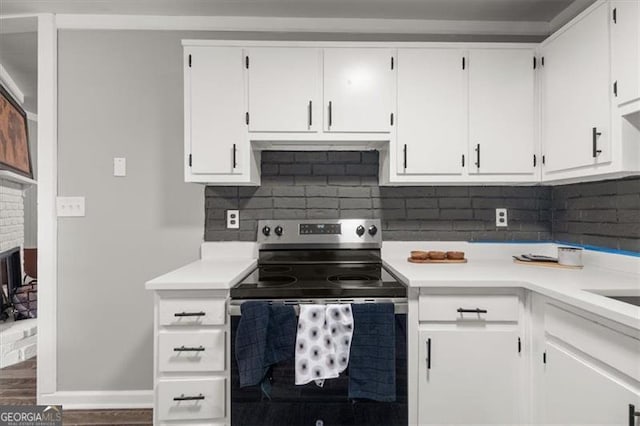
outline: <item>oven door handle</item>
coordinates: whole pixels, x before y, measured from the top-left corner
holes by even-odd
[[[408,310],[407,299],[403,298],[373,299],[332,299],[320,298],[315,300],[311,299],[299,300],[274,300],[254,299],[232,300],[228,305],[228,316],[241,316],[241,307],[242,303],[250,301],[260,301],[267,302],[273,305],[288,306],[293,306],[298,316],[299,312],[299,306],[306,304],[353,304],[370,303],[374,304],[379,303],[394,303],[394,314],[407,314]]]

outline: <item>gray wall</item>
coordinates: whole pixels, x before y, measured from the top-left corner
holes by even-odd
[[[24,202],[24,212],[25,216],[24,221],[25,232],[24,239],[24,248],[37,248],[37,185],[28,187],[25,191]],[[37,181],[37,121],[28,120],[29,143],[31,159],[34,177]]]
[[[183,107],[181,38],[194,34],[167,32],[61,31],[59,35],[59,195],[86,197],[86,218],[60,218],[58,222],[58,388],[63,391],[82,390],[131,390],[152,388],[152,294],[142,288],[146,280],[197,259],[203,232],[203,186],[183,183]],[[117,178],[111,174],[115,155],[127,158],[127,177]]]
[[[554,187],[552,191],[552,211],[554,240],[640,252],[640,177],[627,179],[568,185]]]
[[[257,219],[382,218],[384,240],[545,241],[551,239],[550,202],[551,189],[546,187],[378,187],[378,152],[367,152],[262,152],[262,184],[260,188],[226,187],[207,187],[205,192],[206,204],[206,240],[256,240]],[[225,209],[240,209],[241,230],[226,230]],[[499,207],[509,208],[509,227],[495,228],[495,209]]]

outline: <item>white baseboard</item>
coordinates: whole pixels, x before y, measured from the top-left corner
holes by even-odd
[[[153,390],[142,390],[140,391],[58,391],[54,393],[38,395],[38,404],[43,405],[62,405],[64,409],[82,410],[95,409],[145,409],[153,407]]]

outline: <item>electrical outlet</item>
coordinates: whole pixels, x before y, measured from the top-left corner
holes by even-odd
[[[57,217],[85,217],[85,197],[57,197],[56,200]]]
[[[507,210],[506,208],[496,208],[496,226],[499,227],[508,227]]]
[[[226,214],[227,228],[230,229],[239,229],[239,210],[227,210]]]

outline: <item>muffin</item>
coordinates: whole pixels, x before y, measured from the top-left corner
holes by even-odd
[[[446,258],[452,260],[463,260],[464,258],[465,253],[460,251],[447,251],[446,254]]]
[[[446,257],[446,253],[441,251],[429,251],[428,255],[429,259],[434,260],[444,260]]]
[[[414,259],[419,260],[423,260],[428,259],[429,255],[429,253],[425,251],[411,251],[411,258]]]

